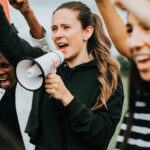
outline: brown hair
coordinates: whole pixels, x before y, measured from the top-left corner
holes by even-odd
[[[107,36],[105,35],[102,22],[99,16],[95,14],[93,14],[89,8],[84,4],[82,2],[78,2],[72,1],[73,2],[68,2],[64,3],[57,8],[54,12],[53,14],[55,14],[55,12],[61,9],[70,9],[74,11],[78,12],[78,18],[82,25],[82,28],[85,29],[90,25],[94,27],[94,31],[92,36],[91,37],[88,41],[87,50],[88,48],[88,54],[93,56],[97,61],[97,64],[98,74],[97,78],[99,82],[99,86],[100,90],[101,91],[96,103],[92,108],[92,110],[95,110],[104,105],[106,106],[106,103],[109,98],[112,94],[112,92],[116,89],[117,85],[117,77],[119,73],[119,65],[115,60],[110,57],[110,51],[111,43]]]

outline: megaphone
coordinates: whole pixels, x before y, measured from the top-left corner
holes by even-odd
[[[18,82],[22,85],[21,86],[30,91],[34,91],[39,89],[43,84],[45,80],[45,76],[49,73],[56,73],[56,70],[59,65],[63,63],[64,59],[64,55],[61,51],[57,50],[53,51],[52,51],[40,57],[35,59],[29,58],[25,58],[18,63],[16,69],[16,74]]]

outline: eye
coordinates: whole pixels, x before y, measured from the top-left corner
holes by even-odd
[[[0,68],[5,68],[5,69],[10,67],[10,64],[2,64],[1,63]]]
[[[56,31],[57,29],[57,27],[52,27],[51,29],[52,31]]]
[[[64,29],[71,28],[68,26],[64,26]]]
[[[150,27],[148,26],[143,23],[139,23],[140,26],[145,32],[150,31]]]
[[[150,27],[146,26],[143,26],[143,29],[146,31],[150,31]]]
[[[133,30],[132,25],[128,23],[126,26],[127,28],[127,33],[131,33]]]

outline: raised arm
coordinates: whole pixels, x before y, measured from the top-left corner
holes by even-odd
[[[40,24],[35,16],[33,11],[31,10],[28,0],[9,0],[9,2],[15,9],[19,10],[24,17],[29,26],[30,30],[31,39],[33,44],[38,47],[42,49],[44,51],[48,51],[49,53],[50,49],[50,48],[47,38],[48,37],[45,30],[44,29]]]
[[[21,12],[28,24],[30,28],[30,31],[33,37],[37,39],[40,39],[44,37],[44,32],[42,27],[39,23],[36,17],[35,16],[33,11],[31,10],[28,0],[9,0],[9,2],[13,7]]]
[[[126,57],[130,59],[131,55],[130,56],[130,52],[127,47],[126,42],[127,37],[126,26],[125,24],[117,12],[113,5],[110,1],[111,0],[95,0],[97,6],[102,16],[108,32],[111,39],[118,52]]]
[[[2,53],[11,64],[15,67],[18,62],[23,57],[29,57],[36,58],[40,56],[45,54],[46,52],[37,47],[33,47],[27,42],[19,37],[9,23],[7,19],[3,10],[3,8],[1,4],[0,5],[0,52],[2,52]]]
[[[134,15],[145,25],[149,27],[150,27],[150,1],[148,0],[113,0],[113,2],[117,5],[122,6]],[[135,6],[136,4],[136,8]]]

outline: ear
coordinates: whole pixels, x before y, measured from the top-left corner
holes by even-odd
[[[92,35],[94,31],[94,27],[92,26],[88,26],[84,31],[83,40],[87,41]]]

